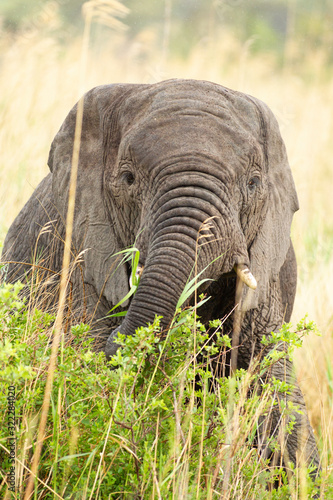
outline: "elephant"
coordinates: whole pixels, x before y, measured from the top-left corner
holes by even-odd
[[[289,322],[296,292],[297,268],[290,232],[293,215],[298,209],[298,200],[286,151],[276,119],[268,106],[256,98],[208,81],[174,79],[153,84],[116,84],[97,86],[84,95],[71,254],[69,316],[89,322],[98,347],[109,357],[117,351],[116,335],[118,331],[129,336],[139,327],[153,321],[156,315],[162,316],[162,327],[167,328],[173,318],[178,300],[195,266],[201,277],[209,279],[202,287],[210,298],[199,310],[203,321],[225,317],[233,312],[237,283],[245,283],[240,294],[239,310],[240,324],[237,341],[237,367],[246,369],[262,349],[262,337],[280,329],[284,321]],[[44,306],[51,310],[56,307],[59,276],[61,271],[73,149],[78,108],[78,103],[69,113],[52,143],[48,161],[50,172],[42,181],[11,226],[4,244],[2,260],[8,262],[6,279],[12,282],[31,275]],[[283,464],[298,463],[298,457],[318,471],[320,461],[313,431],[307,416],[304,399],[293,372],[292,362],[288,359],[272,365],[270,376],[293,382],[294,390],[287,396],[302,412],[294,412],[295,424],[291,433],[285,436]],[[123,261],[121,251],[134,244],[141,254],[138,269],[141,276],[136,294],[121,307],[129,307],[125,318],[111,317],[108,313],[129,291],[130,264]],[[281,418],[277,404],[272,413],[269,433],[277,436]],[[272,453],[263,436],[261,440],[264,456],[270,457]],[[233,336],[232,320],[223,327]]]

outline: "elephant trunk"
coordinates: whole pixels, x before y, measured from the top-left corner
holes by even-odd
[[[108,357],[114,354],[119,346],[114,343],[118,331],[126,335],[132,335],[138,327],[143,326],[154,321],[156,315],[162,316],[161,323],[162,327],[167,327],[173,318],[180,295],[186,284],[188,278],[194,265],[194,255],[185,262],[183,252],[176,246],[171,247],[161,249],[150,254],[147,258],[137,291],[131,303],[130,307],[126,316],[120,327],[112,332],[106,344],[105,352]]]
[[[200,272],[204,268],[206,260],[210,258],[207,254],[207,247],[202,251],[198,251],[199,245],[200,227],[202,223],[198,220],[192,219],[192,224],[178,219],[176,229],[172,218],[161,217],[153,238],[148,247],[143,271],[138,289],[133,299],[127,315],[121,327],[122,333],[131,334],[138,327],[153,321],[156,315],[164,316],[160,323],[165,327],[169,325],[174,315],[179,298],[190,276],[194,277],[195,263],[197,259],[197,268]]]
[[[137,292],[133,299],[127,315],[124,320],[121,326],[121,332],[125,334],[131,334],[140,326],[153,322],[155,315],[163,316],[161,323],[163,327],[167,327],[172,319],[182,290],[183,290],[194,263],[190,265],[190,259],[186,266],[182,262],[181,255],[176,249],[169,249],[165,252],[159,253],[152,257],[147,259]]]
[[[150,215],[146,215],[145,224],[137,239],[136,244],[140,251],[140,262],[144,268],[138,289],[132,301],[127,314],[120,328],[121,334],[132,335],[137,328],[153,322],[156,315],[163,316],[161,321],[162,327],[168,327],[174,315],[178,301],[189,279],[202,272],[200,278],[218,279],[222,274],[232,271],[235,265],[244,266],[241,274],[245,279],[249,259],[245,238],[230,202],[226,183],[218,181],[212,183],[205,173],[190,173],[185,177],[182,169],[180,174],[174,173],[172,183],[166,179],[159,178],[154,181],[163,187],[150,206]],[[105,351],[109,355],[116,351],[118,345],[113,343],[117,331],[113,331],[109,337]]]
[[[132,301],[126,317],[120,327],[111,333],[105,349],[106,356],[110,356],[116,352],[119,345],[113,342],[119,330],[126,335],[132,335],[137,328],[153,322],[156,315],[162,316],[161,324],[164,329],[168,327],[174,315],[180,296],[186,285],[187,281],[197,273],[204,271],[200,276],[199,280],[204,278],[217,279],[222,273],[231,271],[236,263],[247,264],[248,260],[245,241],[240,231],[234,228],[233,235],[233,243],[226,232],[221,231],[221,224],[225,229],[226,225],[220,217],[211,217],[208,222],[198,220],[189,225],[189,220],[181,221],[177,220],[177,229],[170,218],[164,217],[146,251],[147,256],[144,262],[144,268],[138,289]],[[237,250],[235,253],[235,243],[238,239]],[[223,233],[225,238],[218,237]]]

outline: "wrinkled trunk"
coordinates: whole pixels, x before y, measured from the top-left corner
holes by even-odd
[[[200,247],[199,232],[202,222],[198,220],[191,219],[191,224],[179,224],[179,219],[177,227],[172,226],[172,220],[167,214],[159,222],[154,236],[147,250],[147,257],[144,263],[144,269],[137,292],[133,299],[126,317],[121,327],[122,333],[131,334],[139,327],[153,321],[156,315],[163,316],[162,323],[163,327],[167,327],[172,319],[175,312],[176,306],[181,294],[184,289],[189,277],[194,277],[195,271],[199,272],[205,268],[208,263],[209,259],[213,260],[208,244]],[[217,276],[221,263],[217,261],[210,266],[204,274],[208,276]],[[221,240],[214,243],[216,256],[223,253]]]
[[[151,244],[151,249],[148,255],[138,289],[132,301],[127,314],[121,326],[110,335],[105,351],[107,356],[114,354],[119,346],[112,342],[119,330],[126,335],[132,335],[137,328],[153,322],[156,315],[162,316],[161,324],[164,329],[168,327],[174,315],[178,301],[189,278],[195,277],[195,267],[198,273],[206,267],[207,261],[207,247],[201,247],[197,257],[197,265],[195,264],[196,254],[196,240],[181,233],[166,236],[169,242],[157,239]],[[225,260],[224,255],[227,255],[227,251],[220,248],[216,256],[223,254],[222,258],[212,263],[208,268],[198,279],[206,277],[213,279],[219,276]]]
[[[162,238],[156,238],[152,245],[146,260],[138,289],[132,301],[127,314],[119,329],[115,330],[109,337],[105,352],[108,357],[115,353],[118,345],[112,343],[118,331],[126,335],[132,335],[137,328],[153,322],[156,315],[162,316],[161,325],[166,328],[173,318],[179,298],[192,271],[194,275],[196,241],[180,232],[175,236],[170,234],[168,244],[166,240],[167,234]]]
[[[190,259],[186,266],[182,261],[177,249],[171,248],[166,251],[153,255],[152,258],[148,258],[147,263],[144,269],[138,290],[133,299],[127,315],[121,326],[122,333],[129,334],[133,333],[138,327],[154,321],[155,315],[163,316],[162,322],[163,328],[168,326],[174,314],[178,300],[190,274],[191,269],[194,265],[194,258]]]
[[[161,323],[163,327],[168,327],[174,315],[178,301],[188,280],[208,267],[198,279],[208,278],[217,279],[223,273],[231,271],[235,263],[248,264],[248,256],[244,237],[237,223],[233,219],[232,215],[214,192],[216,186],[208,190],[208,185],[203,188],[187,186],[182,188],[174,188],[161,195],[153,206],[153,214],[150,220],[150,238],[142,232],[139,236],[137,243],[139,250],[144,249],[141,256],[144,268],[138,289],[132,301],[127,314],[121,326],[110,335],[106,348],[106,354],[110,355],[116,351],[117,347],[113,342],[118,330],[125,335],[132,335],[138,327],[154,321],[155,315],[163,316]]]

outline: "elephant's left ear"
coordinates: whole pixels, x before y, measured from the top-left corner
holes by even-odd
[[[125,95],[133,91],[135,86],[118,84],[101,86],[91,90],[83,98],[83,114],[79,156],[73,232],[73,246],[76,253],[84,251],[83,279],[85,283],[92,285],[98,296],[106,298],[109,304],[115,305],[128,293],[128,279],[125,264],[119,265],[122,256],[116,255],[122,248],[115,226],[106,208],[103,186],[104,162],[104,126],[105,116],[117,116],[120,104]],[[71,170],[78,104],[69,113],[52,143],[48,163],[49,167],[52,173],[52,188],[56,206],[62,218],[66,221]],[[109,132],[112,137],[116,157],[119,141],[116,118],[113,129]],[[111,163],[110,168],[115,168]]]
[[[267,299],[270,288],[270,284],[278,279],[280,270],[286,259],[291,242],[290,237],[291,222],[295,211],[299,209],[298,199],[284,143],[282,139],[277,121],[268,107],[260,101],[254,100],[258,113],[259,131],[259,139],[264,155],[269,194],[267,201],[264,220],[249,250],[251,270],[257,281],[258,285],[256,291],[246,289],[243,303],[243,309],[248,310],[256,307]]]

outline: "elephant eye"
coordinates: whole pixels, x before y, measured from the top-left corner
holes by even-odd
[[[135,178],[132,172],[128,171],[122,174],[122,180],[125,181],[128,186],[130,186],[134,183],[135,179]]]
[[[248,182],[248,186],[250,190],[250,191],[254,191],[260,184],[260,178],[257,176],[253,176]]]

